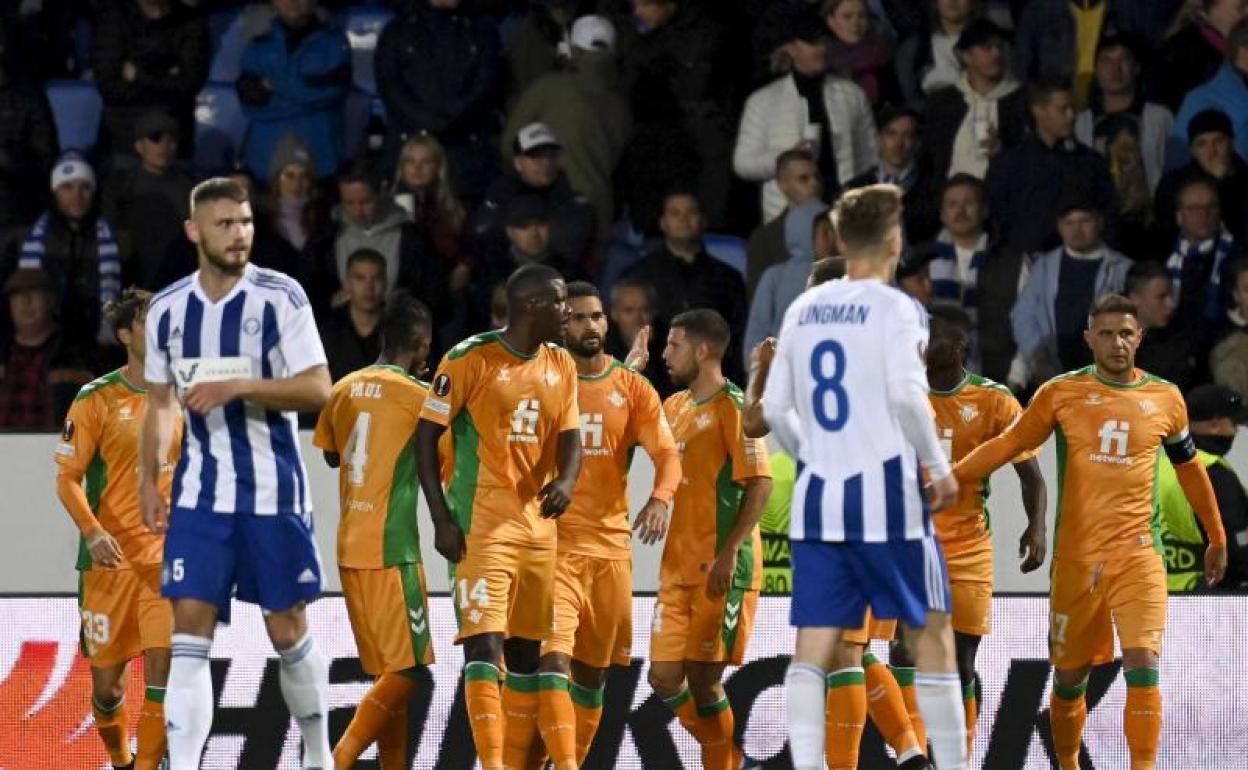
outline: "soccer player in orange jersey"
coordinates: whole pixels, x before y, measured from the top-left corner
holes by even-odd
[[[1042,386],[1017,421],[1000,436],[979,446],[954,467],[961,484],[974,484],[1021,453],[1038,447],[1056,431],[1059,469],[1058,516],[1051,575],[1050,654],[1055,671],[1050,710],[1054,748],[1061,770],[1077,770],[1086,711],[1085,696],[1089,667],[1113,660],[1115,629],[1121,642],[1127,697],[1123,722],[1133,770],[1155,769],[1162,721],[1158,663],[1167,607],[1166,575],[1160,552],[1159,517],[1155,502],[1156,464],[1159,451],[1165,451],[1208,536],[1204,575],[1211,585],[1221,578],[1227,563],[1226,539],[1212,487],[1189,434],[1183,397],[1174,385],[1134,368],[1134,356],[1143,335],[1132,302],[1112,293],[1098,298],[1091,309],[1085,339],[1093,353],[1094,365],[1053,378]]]
[[[649,678],[650,684],[701,746],[705,770],[736,770],[742,755],[733,742],[734,720],[721,680],[726,665],[742,663],[761,584],[762,558],[758,524],[773,484],[765,444],[743,435],[741,390],[723,377],[721,363],[731,335],[724,319],[715,310],[697,309],[674,317],[663,356],[674,381],[688,388],[667,399],[664,409],[681,453],[683,477],[675,498],[672,521],[660,568],[660,589],[653,616]]]
[[[557,770],[579,767],[589,752],[600,718],[607,671],[610,664],[628,665],[631,658],[632,621],[632,560],[627,481],[633,451],[641,445],[656,465],[652,495],[639,512],[634,525],[643,544],[654,544],[667,533],[669,510],[681,478],[680,456],[656,391],[645,378],[603,350],[608,321],[598,291],[591,283],[575,282],[568,285],[569,323],[565,344],[577,366],[583,464],[570,508],[558,523],[558,553],[554,601],[554,631],[543,645],[538,693],[553,706],[541,709],[541,735]]]
[[[464,671],[467,707],[477,751],[484,770],[503,769],[505,735],[510,768],[523,767],[537,729],[540,704],[536,686],[541,642],[549,638],[552,627],[556,548],[556,519],[567,510],[580,469],[581,451],[576,365],[566,351],[554,344],[565,337],[568,316],[565,283],[554,269],[537,264],[521,267],[507,280],[508,327],[470,338],[449,351],[438,368],[417,429],[419,477],[434,522],[436,549],[452,563],[453,596],[466,663]],[[437,451],[438,440],[448,427],[454,435],[454,467],[448,489],[443,490]],[[505,652],[508,678],[500,694],[499,675]]]
[[[429,385],[416,378],[425,371],[434,322],[426,306],[401,292],[388,300],[380,325],[384,350],[376,364],[347,375],[335,385],[317,423],[314,441],[331,467],[339,468],[340,516],[337,543],[339,567],[346,604],[363,669],[376,679],[332,753],[336,770],[350,770],[366,747],[376,741],[382,770],[408,768],[407,704],[416,691],[420,669],[434,661],[416,515],[419,491],[414,448],[416,427]]]
[[[91,661],[94,719],[114,767],[156,770],[166,749],[163,705],[170,660],[172,613],[170,603],[159,595],[164,536],[150,532],[142,520],[136,484],[140,422],[147,403],[143,373],[145,350],[144,323],[149,293],[131,288],[106,308],[106,317],[127,353],[127,365],[84,386],[71,406],[56,451],[58,496],[83,536],[79,556],[82,648]],[[130,753],[125,695],[129,661],[142,653],[146,693],[138,725],[138,756]],[[169,496],[172,464],[165,463],[160,478],[160,492]],[[171,452],[176,456],[177,435]]]

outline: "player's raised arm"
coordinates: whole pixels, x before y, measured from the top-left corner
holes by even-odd
[[[1216,496],[1205,466],[1198,457],[1195,444],[1189,432],[1186,408],[1179,398],[1176,417],[1177,430],[1164,440],[1163,448],[1175,470],[1179,482],[1209,540],[1204,561],[1204,571],[1207,585],[1214,586],[1222,580],[1227,566],[1227,541]]]
[[[743,427],[745,435],[750,438],[762,438],[771,431],[763,413],[763,399],[767,380],[775,353],[777,341],[775,337],[768,337],[754,347],[750,354],[750,365],[749,382],[745,396],[745,404],[743,412]]]
[[[637,439],[650,457],[655,467],[654,485],[649,499],[636,516],[634,528],[643,544],[650,545],[665,537],[670,519],[671,506],[682,477],[681,457],[657,393],[647,381],[637,389],[642,393],[634,417],[638,422]]]
[[[782,327],[781,332],[776,344],[776,351],[762,387],[766,393],[766,398],[762,402],[763,421],[770,428],[781,447],[792,457],[797,458],[800,446],[800,427],[795,409],[795,385],[792,368],[785,341],[785,327]]]
[[[1019,454],[1040,447],[1051,433],[1055,424],[1053,397],[1053,389],[1046,384],[1037,391],[1029,405],[1018,418],[1005,432],[978,447],[954,466],[953,472],[960,481],[984,478]]]

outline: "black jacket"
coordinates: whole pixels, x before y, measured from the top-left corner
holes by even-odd
[[[116,153],[133,155],[134,123],[145,112],[158,108],[168,111],[178,121],[180,129],[180,155],[189,158],[192,147],[195,97],[206,80],[210,61],[208,28],[200,13],[175,2],[168,16],[156,21],[147,20],[133,2],[115,2],[101,13],[92,52],[95,77],[104,101],[103,132],[102,143]],[[123,76],[126,61],[134,64],[138,74],[132,81]]]
[[[477,214],[473,228],[476,253],[481,255],[494,254],[507,251],[507,239],[504,224],[508,203],[522,195],[533,195],[544,199],[551,221],[550,244],[552,264],[570,280],[592,278],[597,223],[595,210],[586,198],[577,194],[571,187],[565,175],[561,173],[553,186],[543,191],[529,186],[513,170],[494,179]]]
[[[903,195],[903,226],[906,242],[911,245],[922,244],[934,238],[941,229],[939,202],[942,178],[934,177],[926,160],[918,157],[915,161],[914,179]],[[852,190],[876,184],[879,180],[879,167],[875,166],[844,184],[844,190]]]
[[[19,88],[4,86],[0,81],[0,227],[30,223],[46,208],[49,173],[57,153],[57,136],[47,101],[42,92],[33,88]]]
[[[929,159],[933,177],[939,181],[947,178],[957,134],[969,111],[969,106],[963,93],[956,86],[948,86],[934,92],[927,97],[924,124],[924,150]],[[999,135],[1004,151],[1014,147],[1026,136],[1031,121],[1023,87],[1000,100],[998,107],[998,127]]]
[[[1193,160],[1187,164],[1163,175],[1154,194],[1154,220],[1158,234],[1159,256],[1163,256],[1173,244],[1177,229],[1176,217],[1178,192],[1185,182],[1196,177],[1204,177],[1208,174]],[[1232,152],[1231,160],[1232,171],[1218,182],[1219,202],[1224,222],[1239,244],[1248,243],[1248,163]]]
[[[1225,57],[1211,45],[1198,25],[1192,24],[1182,29],[1163,43],[1154,60],[1149,73],[1150,94],[1151,100],[1161,103],[1176,114],[1188,92],[1210,79],[1225,61]],[[1186,127],[1177,127],[1182,135],[1186,135]]]
[[[368,336],[360,336],[352,322],[349,307],[344,305],[331,313],[320,325],[321,337],[330,370],[332,380],[336,382],[348,374],[373,364],[378,360],[382,344],[380,323]]]

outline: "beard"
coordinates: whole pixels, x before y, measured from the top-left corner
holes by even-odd
[[[205,245],[201,245],[201,252],[210,264],[223,274],[232,276],[241,275],[249,261],[249,248],[240,252],[223,249],[219,251],[213,251]]]
[[[575,356],[583,358],[589,358],[595,356],[603,350],[603,341],[601,336],[592,336],[584,335],[579,338],[568,338],[566,342],[567,349]]]

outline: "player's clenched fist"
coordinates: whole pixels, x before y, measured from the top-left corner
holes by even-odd
[[[168,505],[166,500],[154,483],[144,481],[140,486],[140,503],[144,521],[150,530],[158,534],[165,533],[168,523]]]
[[[435,522],[435,548],[448,562],[459,563],[466,554],[466,544],[463,532],[458,525],[450,521]]]
[[[567,509],[571,501],[572,489],[574,482],[560,481],[556,480],[549,483],[538,493],[538,499],[542,502],[541,513],[544,518],[558,519]]]

